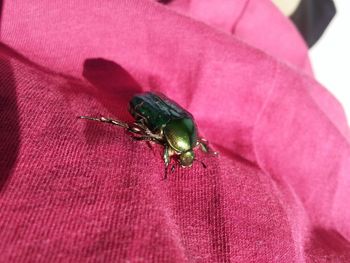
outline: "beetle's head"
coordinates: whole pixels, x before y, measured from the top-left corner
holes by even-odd
[[[179,159],[181,166],[186,167],[190,167],[192,164],[195,158],[195,156],[193,150],[189,150],[187,151],[186,151],[180,154]]]

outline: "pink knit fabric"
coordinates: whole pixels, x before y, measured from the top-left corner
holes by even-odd
[[[0,212],[0,262],[350,262],[350,145],[349,130],[342,110],[337,101],[313,79],[305,45],[293,27],[268,0],[234,1],[175,0],[166,5],[148,0],[86,1],[4,1],[1,20],[0,69]],[[178,167],[165,181],[161,146],[134,141],[121,128],[78,119],[78,115],[107,116],[127,121],[133,121],[127,110],[128,100],[136,93],[148,90],[161,91],[193,113],[201,133],[221,155],[217,158],[197,151],[197,156],[209,167],[205,170],[198,162],[188,169]]]

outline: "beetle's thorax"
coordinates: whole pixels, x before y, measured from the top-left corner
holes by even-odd
[[[194,148],[197,142],[197,133],[196,128],[194,123],[191,119],[184,118],[172,120],[166,124],[166,125],[163,129],[163,134],[166,141],[169,146],[174,150],[179,153],[185,152],[189,150]]]

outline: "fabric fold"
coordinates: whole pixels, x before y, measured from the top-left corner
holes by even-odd
[[[1,60],[2,94],[14,94],[12,102],[2,104],[1,119],[8,121],[16,115],[16,123],[0,126],[1,139],[20,142],[16,149],[16,159],[5,151],[0,173],[7,186],[0,189],[0,246],[5,261],[95,261],[224,262],[256,261],[261,262],[309,262],[336,259],[349,262],[350,215],[347,211],[350,166],[349,131],[344,113],[336,100],[312,78],[305,46],[296,32],[269,1],[228,2],[224,17],[218,17],[222,9],[217,1],[173,1],[167,6],[149,0],[122,0],[103,3],[97,1],[37,1],[33,4],[21,1],[4,1],[1,28]],[[161,145],[150,145],[134,141],[120,128],[76,119],[80,115],[103,116],[132,121],[127,109],[128,101],[133,94],[150,90],[163,92],[194,115],[201,133],[222,154],[217,158],[197,152],[208,168],[195,164],[189,169],[177,168],[167,181],[162,181],[164,170]]]

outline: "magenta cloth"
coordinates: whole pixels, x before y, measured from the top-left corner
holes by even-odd
[[[1,22],[0,69],[0,155],[0,262],[350,262],[350,133],[341,105],[313,77],[305,45],[290,22],[267,0],[175,0],[166,5],[150,0],[84,1],[14,1],[3,1]],[[208,165],[206,170],[197,162],[189,170],[178,167],[165,181],[161,146],[134,141],[119,127],[76,119],[78,115],[107,116],[132,122],[127,110],[128,101],[133,94],[147,90],[161,91],[194,114],[201,133],[221,153],[218,158],[196,151],[198,158]]]

